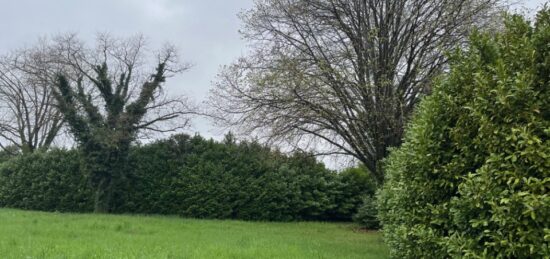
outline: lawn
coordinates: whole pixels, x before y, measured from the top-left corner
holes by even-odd
[[[388,252],[379,233],[356,231],[354,225],[343,223],[302,222],[288,223],[260,222],[251,222],[228,220],[209,220],[187,219],[175,217],[147,216],[131,216],[52,213],[24,211],[8,209],[0,209],[0,258],[7,258],[332,258],[388,258]]]

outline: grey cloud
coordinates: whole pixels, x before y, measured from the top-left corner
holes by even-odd
[[[166,86],[169,93],[189,95],[191,99],[199,102],[206,97],[220,66],[231,62],[245,51],[245,44],[238,33],[240,25],[237,15],[240,11],[252,7],[252,0],[110,0],[88,1],[60,0],[19,0],[17,1],[3,1],[0,10],[0,30],[3,35],[0,39],[0,52],[33,44],[39,37],[68,32],[77,32],[82,39],[92,42],[97,32],[108,32],[116,36],[124,37],[141,33],[147,37],[152,48],[160,47],[164,42],[170,42],[178,47],[183,60],[194,64],[193,68],[180,76],[171,79]],[[196,131],[208,137],[218,137],[220,131],[211,131],[211,127],[206,119],[195,119],[192,131]]]
[[[191,70],[169,81],[167,86],[168,92],[176,94],[188,94],[190,98],[199,102],[206,97],[220,66],[231,62],[245,52],[245,44],[237,33],[241,23],[236,16],[239,12],[252,6],[252,0],[110,0],[85,1],[65,0],[0,0],[2,4],[0,10],[0,33],[0,52],[32,44],[41,36],[67,32],[77,32],[81,38],[92,42],[97,32],[108,32],[116,36],[129,36],[140,32],[147,37],[153,47],[159,47],[165,42],[170,42],[178,47],[183,59],[195,64]],[[206,119],[196,119],[192,130],[208,137],[219,137],[219,131],[213,129]],[[545,0],[524,0],[519,3],[529,8],[535,8],[543,4]]]

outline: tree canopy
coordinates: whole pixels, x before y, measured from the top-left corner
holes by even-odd
[[[380,183],[384,179],[379,161],[387,155],[387,148],[400,145],[404,126],[421,97],[429,93],[432,80],[444,70],[447,62],[445,52],[464,45],[468,35],[475,26],[491,27],[491,15],[500,10],[502,0],[402,0],[392,1],[366,0],[256,0],[254,7],[241,15],[244,24],[242,34],[252,47],[251,53],[221,70],[210,104],[214,107],[215,118],[222,124],[232,126],[242,133],[259,135],[274,143],[283,143],[302,148],[330,147],[320,153],[349,155],[364,163]]]

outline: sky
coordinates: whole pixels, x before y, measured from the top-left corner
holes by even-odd
[[[118,37],[126,37],[140,33],[147,37],[152,47],[159,46],[168,41],[178,47],[183,60],[193,64],[192,69],[168,81],[166,87],[171,93],[185,94],[198,103],[202,102],[207,96],[220,66],[228,64],[246,53],[246,44],[237,32],[242,25],[237,16],[238,13],[252,7],[254,0],[101,0],[87,1],[65,0],[0,0],[1,5],[0,12],[0,54],[13,49],[32,45],[38,38],[67,32],[76,33],[84,40],[92,42],[96,34],[106,32]],[[197,132],[206,137],[220,138],[224,130],[214,128],[207,119],[194,118],[192,127],[187,133]],[[530,8],[538,7],[547,0],[517,0],[520,4]]]
[[[548,0],[515,0],[519,6],[523,6],[522,7],[527,9],[526,11],[531,15],[535,13],[534,10],[535,10],[541,7],[546,3],[549,3],[550,6],[550,1]]]
[[[117,37],[125,37],[142,34],[147,38],[151,48],[157,48],[168,42],[177,47],[182,60],[193,64],[191,69],[176,77],[168,79],[166,87],[169,93],[187,96],[195,102],[200,103],[206,98],[220,66],[228,64],[246,53],[246,43],[241,38],[238,32],[241,24],[237,16],[238,13],[252,7],[252,0],[104,0],[85,1],[65,0],[16,0],[0,0],[0,31],[3,35],[0,39],[0,53],[35,44],[39,37],[50,36],[62,33],[77,33],[80,38],[92,44],[97,34],[106,32]],[[199,132],[202,136],[219,138],[223,133],[223,129],[217,129],[210,125],[209,119],[193,118],[192,127],[186,133]]]

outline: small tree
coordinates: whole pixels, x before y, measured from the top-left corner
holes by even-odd
[[[403,145],[392,153],[387,162],[387,178],[379,199],[379,215],[383,224],[385,236],[395,258],[545,258],[550,255],[549,238],[550,228],[550,75],[550,10],[539,12],[534,28],[518,15],[507,18],[506,31],[493,37],[486,35],[474,35],[469,50],[453,55],[450,74],[435,87],[434,93],[423,101],[407,132]]]
[[[126,166],[130,145],[140,131],[147,130],[165,132],[187,126],[187,118],[171,128],[162,123],[193,112],[183,99],[169,99],[163,94],[162,86],[167,76],[176,73],[182,72],[187,67],[177,67],[177,57],[174,48],[166,47],[158,56],[156,70],[148,77],[140,68],[146,63],[143,36],[120,41],[106,36],[100,36],[98,47],[94,50],[87,49],[72,35],[56,39],[56,61],[66,66],[58,75],[54,93],[60,109],[66,120],[84,155],[86,167],[90,175],[90,180],[95,191],[94,212],[109,212],[113,206],[113,199],[117,189],[123,186],[126,175]]]

